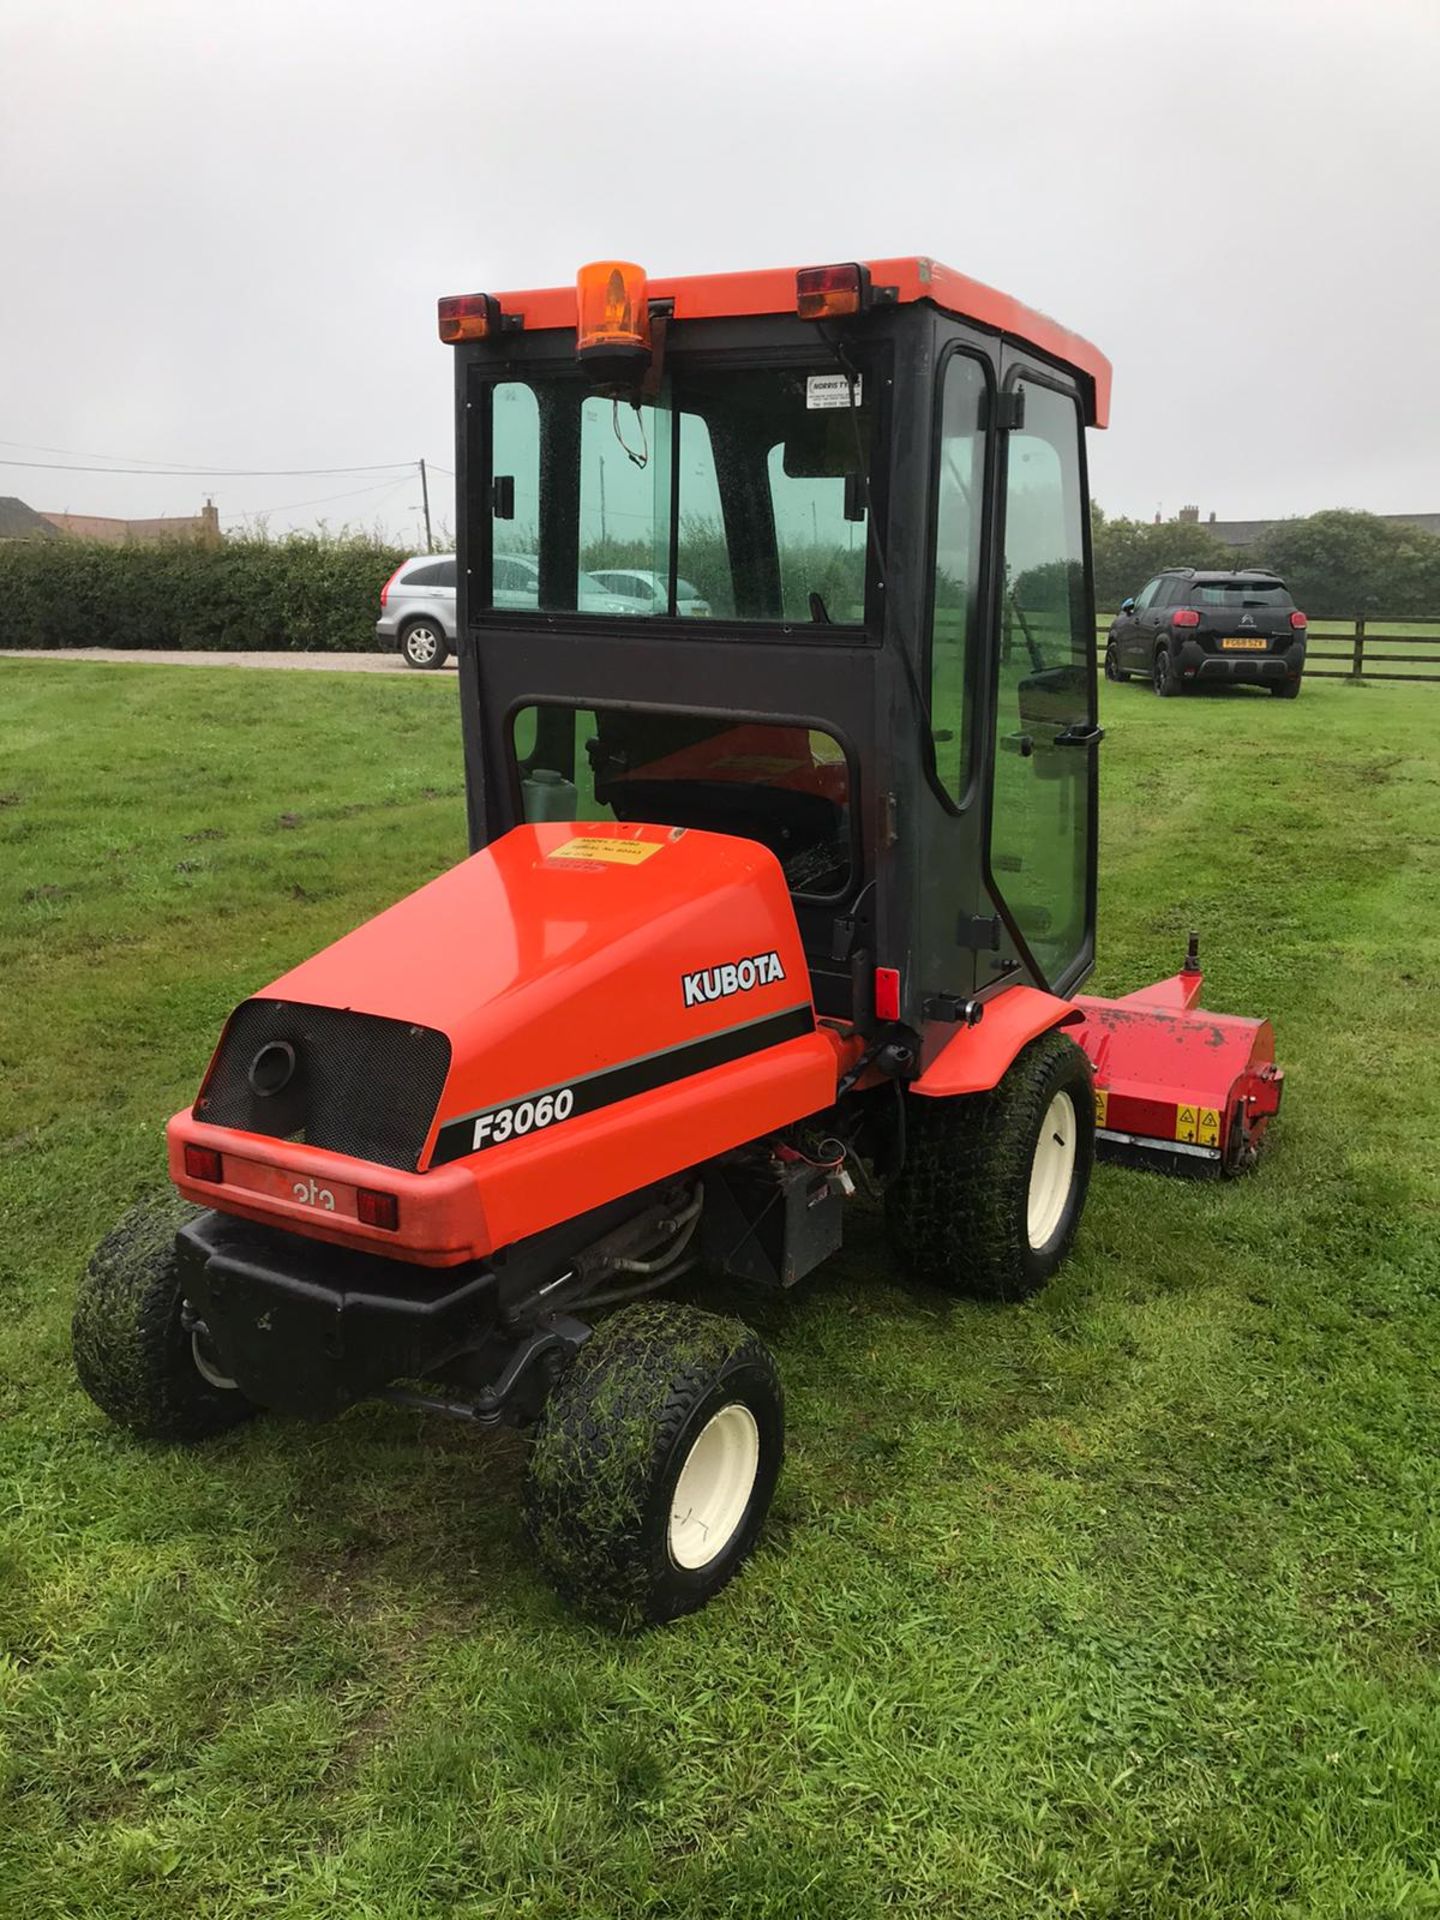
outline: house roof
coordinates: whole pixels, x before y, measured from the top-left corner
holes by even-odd
[[[31,509],[26,503],[15,497],[0,497],[0,540],[57,537],[57,531],[44,516]]]
[[[1215,538],[1231,548],[1246,548],[1252,546],[1277,526],[1284,522],[1280,519],[1241,520],[1231,521],[1213,519],[1198,523]],[[1440,513],[1420,513],[1416,514],[1382,514],[1375,517],[1391,525],[1413,527],[1428,533],[1440,534]]]

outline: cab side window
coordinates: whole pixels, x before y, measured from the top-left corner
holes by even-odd
[[[930,709],[937,775],[946,792],[958,803],[962,801],[970,778],[972,647],[977,623],[986,462],[986,368],[982,362],[962,352],[953,352],[947,364],[944,379],[936,503],[936,533],[930,663]]]
[[[1149,581],[1135,601],[1135,611],[1139,612],[1155,604],[1164,581],[1158,577]]]

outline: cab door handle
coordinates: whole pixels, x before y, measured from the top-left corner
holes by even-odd
[[[1053,742],[1057,746],[1087,747],[1097,745],[1104,737],[1105,730],[1098,725],[1086,727],[1071,725],[1056,734]]]

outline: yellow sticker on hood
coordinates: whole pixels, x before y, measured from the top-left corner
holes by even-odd
[[[663,843],[604,836],[588,836],[574,838],[551,850],[545,858],[600,862],[629,865],[639,864],[661,849]]]

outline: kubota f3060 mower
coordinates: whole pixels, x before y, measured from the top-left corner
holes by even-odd
[[[532,1426],[527,1496],[531,1534],[550,1574],[569,1595],[629,1621],[660,1620],[702,1604],[730,1578],[757,1538],[781,1465],[783,1396],[771,1356],[739,1321],[648,1297],[692,1269],[783,1289],[837,1248],[854,1184],[881,1189],[895,1256],[922,1281],[958,1293],[1017,1300],[1047,1280],[1075,1237],[1097,1140],[1132,1156],[1222,1174],[1251,1164],[1281,1095],[1269,1025],[1198,1011],[1199,966],[1114,1003],[1073,996],[1093,965],[1098,741],[1084,427],[1106,424],[1111,368],[1089,344],[1010,299],[925,259],[653,281],[627,262],[582,268],[576,287],[442,300],[439,333],[455,347],[462,709],[472,855],[238,1006],[192,1106],[170,1122],[170,1171],[185,1205],[139,1208],[101,1247],[83,1287],[74,1325],[79,1374],[100,1407],[139,1433],[194,1439],[266,1408],[321,1418],[374,1395],[473,1421]]]

